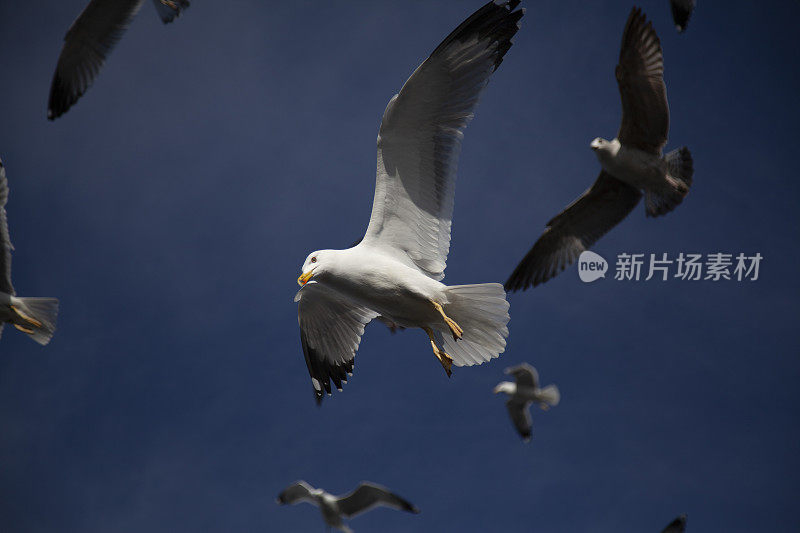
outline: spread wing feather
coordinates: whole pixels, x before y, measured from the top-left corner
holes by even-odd
[[[555,276],[568,266],[573,263],[580,253],[588,249],[601,237],[625,218],[638,203],[641,197],[640,191],[602,171],[597,180],[588,190],[549,222],[546,230],[519,264],[506,282],[505,288],[510,291],[523,290],[543,283]]]
[[[354,367],[354,358],[366,325],[379,314],[368,309],[349,302],[335,292],[315,282],[309,282],[297,294],[294,301],[298,302],[298,317],[301,333],[301,343],[317,401],[321,402],[324,391],[331,395],[331,380],[339,391]]]
[[[626,23],[623,35],[619,61],[615,71],[622,102],[622,118],[618,139],[623,145],[634,146],[646,151],[659,155],[667,140],[669,128],[669,112],[663,74],[663,54],[659,39],[650,21],[646,23],[646,18],[639,8],[633,8]]]
[[[0,247],[3,247],[0,251],[0,291],[10,295],[16,295],[11,280],[11,252],[13,248],[10,239],[5,206],[7,202],[9,193],[5,169],[0,160]]]
[[[385,506],[414,513],[420,512],[416,507],[409,502],[393,493],[386,488],[379,485],[368,482],[362,482],[354,491],[338,500],[338,506],[341,513],[348,517],[353,517],[376,506]]]
[[[529,402],[519,401],[510,398],[506,403],[507,409],[512,422],[520,435],[525,441],[531,440],[532,430],[532,421],[529,409]]]
[[[66,34],[64,43],[52,81],[48,106],[48,119],[53,120],[67,111],[85,92],[93,82],[108,55],[124,33],[141,6],[144,0],[92,0],[74,22]]]
[[[509,0],[485,5],[454,30],[415,71],[398,94],[391,99],[384,113],[378,139],[376,188],[371,219],[363,241],[363,246],[376,246],[410,266],[414,265],[435,280],[443,279],[449,247],[457,164],[464,129],[472,118],[481,92],[511,46],[511,39],[518,29],[523,10],[514,11],[520,0]]]
[[[538,372],[534,367],[527,363],[522,363],[516,366],[507,368],[504,373],[513,375],[518,387],[530,388],[533,389],[538,388],[539,379]]]

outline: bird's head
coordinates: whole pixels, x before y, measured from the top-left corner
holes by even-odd
[[[513,383],[504,381],[498,384],[492,391],[496,394],[503,392],[510,395],[514,393],[516,389],[516,385]]]
[[[604,148],[608,143],[608,141],[607,140],[600,137],[596,137],[590,144],[591,149],[595,151],[595,152],[599,150]]]
[[[301,269],[301,275],[297,281],[300,286],[304,286],[314,277],[318,277],[325,272],[330,266],[333,250],[318,250],[308,255]]]

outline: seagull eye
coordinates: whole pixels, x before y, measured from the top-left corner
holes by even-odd
[[[316,257],[312,257],[311,260],[312,263],[316,263],[317,259]]]

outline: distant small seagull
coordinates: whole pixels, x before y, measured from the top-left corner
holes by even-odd
[[[688,148],[683,147],[662,157],[662,149],[666,143],[669,127],[669,113],[663,74],[663,58],[659,38],[639,8],[633,8],[625,26],[619,60],[615,73],[621,96],[623,114],[618,137],[610,141],[598,137],[590,143],[603,169],[591,187],[548,223],[546,230],[519,264],[506,282],[506,290],[514,291],[541,284],[558,274],[601,237],[625,218],[639,202],[644,189],[646,215],[654,217],[668,213],[678,205],[688,193],[693,174],[693,161]]]
[[[307,255],[297,282],[302,287],[296,295],[302,347],[317,402],[321,402],[324,392],[331,393],[331,380],[339,391],[353,370],[355,354],[366,325],[380,315],[391,326],[422,329],[427,334],[432,350],[449,377],[453,366],[467,366],[485,363],[505,351],[509,307],[502,285],[495,283],[449,286],[442,284],[449,250],[458,157],[463,133],[488,82],[512,44],[511,39],[517,33],[523,10],[516,10],[519,0],[488,2],[454,30],[415,71],[386,107],[377,139],[377,173],[372,213],[364,239],[347,250],[320,250]]]
[[[7,202],[9,192],[5,170],[2,161],[0,161],[0,249],[0,295],[0,335],[6,322],[10,323],[18,329],[31,336],[33,340],[42,345],[48,344],[55,330],[58,310],[58,300],[53,298],[27,298],[17,297],[11,281],[11,251],[13,247],[10,241],[5,206]]]
[[[417,514],[420,510],[404,499],[394,494],[384,487],[368,482],[363,482],[352,492],[344,496],[337,497],[320,489],[314,488],[302,480],[291,485],[278,496],[278,504],[294,504],[300,502],[307,502],[318,506],[327,525],[346,533],[352,533],[351,529],[343,523],[343,518],[351,518],[376,506],[384,506]]]
[[[661,533],[682,533],[685,531],[687,519],[687,514],[682,514],[670,523]]]
[[[48,108],[48,120],[54,120],[67,111],[80,98],[93,82],[108,55],[119,40],[145,0],[92,0],[89,4],[73,23],[65,36],[65,43],[61,52],[51,86]],[[159,15],[165,24],[170,22],[181,13],[182,9],[189,7],[190,0],[153,0]]]
[[[679,33],[685,30],[696,4],[696,0],[670,0],[671,9],[673,18],[676,28]]]
[[[505,381],[498,384],[494,389],[495,394],[502,392],[509,396],[506,403],[509,414],[518,432],[526,442],[530,441],[532,433],[532,422],[529,410],[531,403],[537,403],[542,410],[546,410],[550,407],[558,405],[560,398],[559,388],[553,384],[539,389],[539,378],[537,370],[526,362],[517,366],[508,368],[504,372],[514,376],[515,383]]]

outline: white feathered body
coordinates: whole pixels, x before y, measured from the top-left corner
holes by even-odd
[[[336,252],[335,259],[326,267],[326,272],[319,276],[319,281],[356,302],[377,312],[404,327],[429,327],[446,328],[442,318],[431,305],[431,299],[442,305],[448,304],[446,293],[447,285],[432,279],[417,269],[406,265],[389,256],[366,249],[360,245],[353,248]]]

